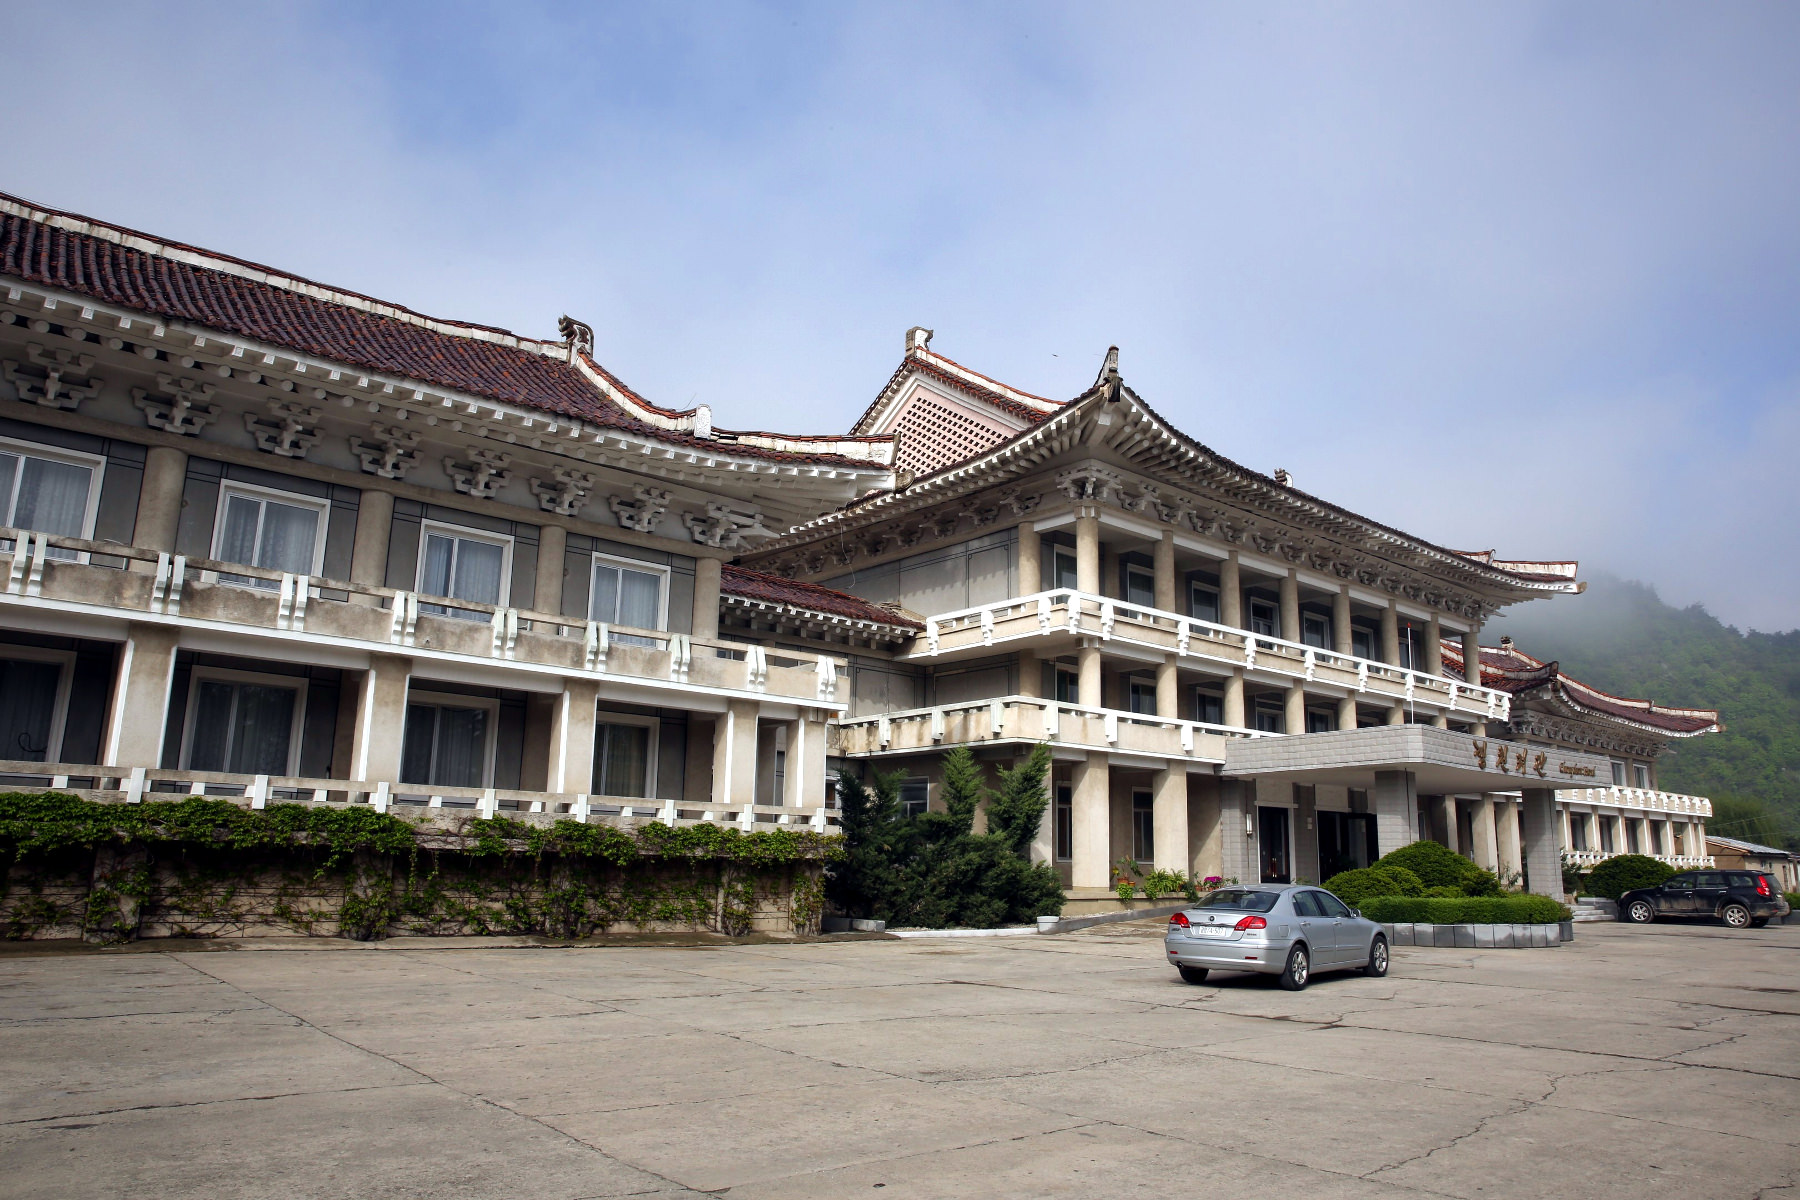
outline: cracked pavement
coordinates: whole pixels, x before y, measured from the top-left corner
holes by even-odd
[[[1226,1195],[1662,1198],[1800,1197],[1800,926],[1733,932],[1718,927],[1581,925],[1575,945],[1539,951],[1397,948],[1388,979],[1323,974],[1297,995],[1250,975],[1185,986],[1162,961],[1159,921],[1038,938],[645,946],[275,942],[81,953],[14,945],[0,959],[0,1197],[532,1197],[692,1196],[781,1197],[1129,1196],[1176,1187]]]

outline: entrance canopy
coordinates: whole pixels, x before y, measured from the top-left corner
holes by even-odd
[[[1265,738],[1233,739],[1226,744],[1224,776],[1373,787],[1377,772],[1413,772],[1419,794],[1448,794],[1518,790],[1522,788],[1571,789],[1610,785],[1610,761],[1602,757],[1470,735],[1423,725],[1411,724]]]

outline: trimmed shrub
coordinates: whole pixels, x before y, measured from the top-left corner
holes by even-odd
[[[1402,867],[1412,872],[1426,888],[1447,887],[1466,893],[1465,882],[1475,883],[1474,877],[1480,870],[1473,862],[1438,842],[1423,839],[1392,851],[1375,862],[1374,867]]]
[[[1593,868],[1585,880],[1585,894],[1617,900],[1626,892],[1637,889],[1657,886],[1676,873],[1674,868],[1653,858],[1638,854],[1625,854],[1604,860]]]
[[[1342,872],[1326,882],[1324,887],[1352,907],[1360,906],[1368,898],[1380,896],[1419,896],[1425,891],[1418,877],[1404,868],[1371,867]]]
[[[1496,897],[1469,897],[1463,898],[1383,896],[1371,898],[1360,906],[1365,918],[1386,923],[1477,924],[1547,924],[1569,919],[1571,914],[1568,908],[1548,897],[1534,894],[1516,894]]]
[[[1465,898],[1465,893],[1458,887],[1434,886],[1424,889],[1424,895],[1429,898]]]

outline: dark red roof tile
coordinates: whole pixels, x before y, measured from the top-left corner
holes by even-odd
[[[852,595],[816,584],[799,582],[785,577],[728,564],[722,568],[721,591],[725,594],[855,620],[871,622],[911,630],[923,629],[922,622],[885,607]]]

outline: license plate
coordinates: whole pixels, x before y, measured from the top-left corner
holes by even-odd
[[[1193,933],[1202,937],[1227,937],[1232,931],[1230,926],[1194,926]]]

